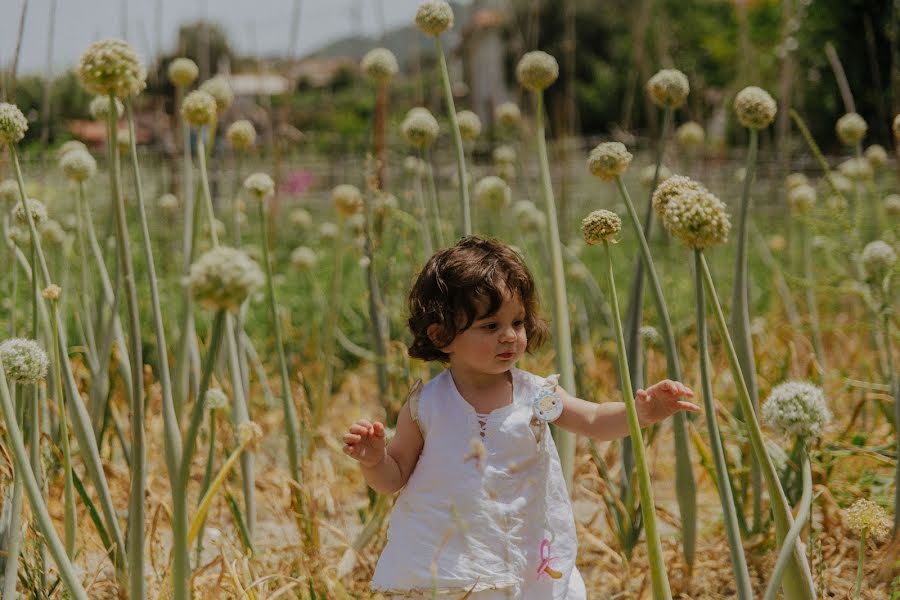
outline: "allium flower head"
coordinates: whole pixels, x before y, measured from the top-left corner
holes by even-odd
[[[274,182],[268,174],[259,172],[249,175],[244,182],[244,188],[250,192],[255,199],[262,201],[274,194],[275,186]]]
[[[511,146],[505,144],[496,147],[492,153],[493,162],[498,165],[507,164],[514,164],[517,159],[517,154],[514,148]]]
[[[263,432],[261,427],[254,421],[246,421],[238,425],[238,438],[241,445],[252,449],[256,447],[263,437]]]
[[[879,280],[883,278],[892,271],[897,260],[897,254],[893,247],[884,241],[880,240],[876,240],[869,243],[864,247],[861,258],[863,266],[868,276],[875,280]]]
[[[171,83],[177,87],[187,87],[193,84],[199,75],[199,69],[196,63],[192,59],[184,57],[179,57],[171,61],[167,70],[168,77]]]
[[[888,160],[888,155],[884,147],[878,144],[874,144],[866,147],[864,154],[865,158],[869,163],[873,169],[877,169],[885,165]]]
[[[67,236],[64,230],[58,221],[51,219],[49,219],[41,224],[39,234],[40,232],[42,240],[43,240],[50,244],[62,245],[66,240]]]
[[[858,499],[852,506],[844,511],[849,529],[858,535],[865,531],[868,537],[880,542],[888,539],[891,531],[891,522],[885,510],[873,501],[866,499]]]
[[[587,162],[590,172],[594,175],[606,181],[614,180],[623,174],[632,160],[633,156],[621,142],[604,142],[595,147],[590,153]]]
[[[510,204],[512,195],[511,190],[507,183],[499,177],[495,176],[488,176],[481,179],[475,184],[474,195],[477,202],[481,205],[493,210],[499,210],[506,207]]]
[[[865,137],[868,127],[867,123],[863,117],[857,113],[853,112],[844,115],[836,122],[835,129],[837,136],[842,143],[848,146],[856,146]]]
[[[28,128],[28,122],[24,115],[16,105],[7,103],[0,103],[0,144],[14,144],[19,142],[24,136]]]
[[[352,216],[363,210],[364,206],[362,195],[359,189],[355,186],[348,184],[341,184],[332,189],[332,200],[339,215],[345,218]]]
[[[542,230],[546,224],[546,218],[543,212],[532,202],[528,200],[522,200],[515,202],[512,208],[513,214],[521,228],[527,232],[534,232]]]
[[[654,177],[656,174],[656,165],[648,165],[641,169],[639,176],[640,181],[643,186],[648,188],[652,185]],[[657,185],[672,177],[672,174],[669,168],[664,165],[660,165],[658,174]]]
[[[64,155],[60,161],[60,166],[65,175],[71,180],[77,182],[83,182],[90,178],[96,173],[97,169],[96,161],[88,151],[75,150]]]
[[[228,407],[228,399],[225,393],[220,388],[212,388],[207,390],[205,397],[205,406],[207,410],[220,410]]]
[[[375,48],[367,53],[363,58],[361,62],[361,70],[369,79],[377,83],[383,83],[388,81],[398,73],[399,67],[397,59],[393,52],[385,48]]]
[[[181,112],[184,119],[191,125],[195,127],[200,127],[211,124],[216,119],[217,113],[217,103],[214,97],[209,93],[201,89],[190,92],[184,99],[182,103]]]
[[[308,230],[312,225],[312,217],[306,209],[300,208],[292,210],[289,216],[289,219],[292,225],[301,230]]]
[[[253,123],[248,120],[239,120],[232,123],[229,127],[226,133],[226,137],[233,148],[237,150],[246,150],[252,147],[256,141],[257,133]]]
[[[592,212],[582,220],[582,232],[585,242],[590,245],[597,245],[603,243],[615,243],[615,238],[621,230],[621,220],[619,216],[612,211],[601,209]]]
[[[445,0],[425,0],[418,8],[415,18],[415,22],[418,29],[427,35],[437,36],[453,27],[454,23],[454,15],[451,7]]]
[[[19,338],[13,338],[0,343],[0,358],[7,380],[19,383],[35,383],[45,378],[49,367],[49,360],[45,351],[34,340]]]
[[[50,284],[41,292],[42,298],[53,301],[58,300],[60,296],[62,291],[61,287],[55,284]]]
[[[648,325],[639,327],[639,334],[644,344],[648,347],[655,348],[659,348],[662,343],[662,339],[658,331],[655,327]]]
[[[895,217],[900,216],[900,195],[896,194],[891,194],[884,198],[883,204],[885,212],[887,215]],[[2,192],[0,192],[0,197],[2,197]]]
[[[559,76],[559,66],[557,60],[551,55],[542,51],[532,51],[525,54],[518,63],[516,70],[517,79],[522,86],[533,91],[542,91],[551,86]]]
[[[686,148],[693,148],[702,146],[705,140],[705,132],[703,128],[700,124],[693,121],[689,121],[684,123],[676,129],[675,136],[678,144]]]
[[[99,121],[106,121],[109,115],[111,105],[109,96],[99,95],[93,98],[89,105],[89,113],[94,120]],[[116,117],[120,116],[124,114],[124,107],[121,101],[117,98],[115,98]]]
[[[786,189],[789,191],[800,185],[808,184],[808,179],[806,175],[802,173],[791,173],[786,177],[785,182]]]
[[[790,208],[794,211],[801,214],[808,212],[815,204],[817,197],[816,190],[811,186],[807,184],[801,184],[789,190],[787,197]]]
[[[413,175],[417,174],[421,166],[421,162],[419,158],[415,156],[408,156],[404,158],[403,165],[403,170],[409,175]]]
[[[652,197],[652,203],[656,213],[663,217],[665,213],[666,206],[671,198],[676,195],[691,191],[696,192],[707,191],[703,185],[688,177],[679,175],[674,175],[659,183]]]
[[[735,97],[734,107],[739,122],[746,128],[759,130],[768,127],[774,120],[777,110],[777,103],[767,91],[755,86],[750,86],[741,90]]]
[[[672,194],[665,204],[663,219],[665,226],[688,247],[702,250],[725,242],[730,228],[730,221],[724,203],[713,194],[704,188],[697,190],[684,185],[678,193]],[[662,184],[659,189],[674,179],[674,177]]]
[[[336,238],[339,232],[337,225],[331,222],[324,222],[320,224],[318,232],[320,237],[324,240],[332,240]]]
[[[799,438],[804,441],[821,436],[826,425],[830,422],[832,415],[827,405],[823,391],[818,387],[806,381],[787,381],[772,389],[762,408],[763,419],[780,435],[789,438]]]
[[[234,100],[234,93],[228,80],[226,77],[220,75],[213,77],[202,84],[199,88],[211,95],[215,100],[217,114],[222,115],[231,106]]]
[[[472,111],[465,110],[457,113],[457,121],[462,139],[474,140],[481,134],[482,124],[480,118]]]
[[[689,80],[684,73],[676,69],[663,69],[658,72],[647,81],[646,88],[649,95],[653,102],[662,108],[677,108],[683,105],[690,91]]]
[[[29,199],[27,205],[36,226],[40,225],[48,219],[48,214],[45,206],[41,201],[34,199]],[[13,218],[15,223],[27,227],[28,222],[25,207],[20,200],[13,208]]]
[[[133,97],[143,91],[146,84],[147,73],[136,52],[127,42],[117,39],[106,39],[91,44],[81,57],[78,72],[82,85],[91,93],[98,95],[107,95],[112,94],[119,98]]]
[[[318,258],[314,250],[305,246],[299,246],[292,251],[291,256],[291,261],[295,268],[301,271],[307,272],[312,270],[315,266]]]
[[[172,213],[178,208],[179,204],[177,197],[171,193],[167,193],[160,196],[157,202],[160,209],[164,212],[168,213]]]
[[[873,168],[867,159],[855,157],[843,161],[839,166],[840,173],[851,181],[865,181],[871,179],[874,174]]]
[[[12,204],[19,200],[19,189],[17,181],[13,179],[7,179],[0,182],[0,208],[4,208],[2,204]]]
[[[440,129],[438,122],[428,109],[421,107],[417,107],[412,109],[408,112],[401,125],[401,132],[407,142],[416,147],[423,148],[430,146],[439,135]]]
[[[220,309],[236,311],[253,290],[263,283],[263,275],[256,263],[240,250],[225,246],[219,246],[203,254],[191,265],[188,280],[189,286],[195,299],[203,305],[216,310]]]
[[[518,127],[521,123],[522,114],[518,105],[512,102],[505,102],[500,104],[495,108],[494,117],[499,126],[510,130]]]

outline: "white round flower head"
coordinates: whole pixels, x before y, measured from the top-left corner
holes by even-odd
[[[13,225],[9,230],[8,238],[16,244],[24,248],[30,245],[30,233],[28,228],[20,225]]]
[[[426,0],[418,7],[415,19],[415,23],[419,30],[428,35],[437,36],[453,27],[454,23],[454,15],[451,7],[445,0]]]
[[[345,219],[363,211],[364,206],[362,195],[359,189],[355,186],[348,184],[340,184],[333,189],[331,195],[336,209],[339,215]]]
[[[895,139],[900,140],[900,114],[896,114],[894,118],[892,124],[892,129]]]
[[[217,118],[217,103],[214,97],[209,93],[201,89],[193,91],[186,96],[182,102],[181,113],[184,119],[191,125],[195,127],[200,127],[211,124]]]
[[[233,122],[229,127],[226,133],[226,137],[233,148],[237,150],[246,150],[252,147],[256,141],[257,133],[253,123],[248,120],[241,120]]]
[[[514,163],[501,163],[497,165],[496,170],[497,175],[503,179],[508,182],[513,182],[516,177],[516,167]]]
[[[234,93],[227,78],[221,75],[217,75],[206,81],[199,88],[208,93],[215,99],[217,110],[217,114],[221,115],[231,106],[234,100]]]
[[[171,61],[167,70],[169,80],[175,87],[187,87],[193,84],[199,75],[199,70],[198,66],[192,59],[184,57],[179,57]]]
[[[104,121],[108,118],[111,105],[109,96],[95,96],[91,101],[89,105],[89,113],[94,120],[99,121]],[[117,118],[124,114],[124,104],[116,97],[114,104]]]
[[[885,212],[887,215],[895,217],[900,216],[900,195],[896,194],[891,194],[884,198],[883,204]]]
[[[522,86],[533,91],[542,91],[551,86],[559,76],[559,66],[557,60],[551,55],[542,51],[532,51],[525,54],[520,60],[516,69],[517,79]]]
[[[263,430],[255,421],[246,421],[238,425],[238,437],[240,445],[250,448],[255,448],[259,442],[263,439]]]
[[[806,213],[815,205],[817,198],[816,190],[811,186],[807,184],[801,184],[789,190],[787,197],[790,209],[800,214]]]
[[[274,182],[268,174],[259,172],[250,175],[246,178],[243,184],[244,188],[257,200],[262,201],[274,194],[275,188]]]
[[[61,287],[55,284],[50,284],[41,292],[42,298],[53,301],[58,300],[62,292]]]
[[[762,408],[763,419],[780,435],[789,438],[800,438],[803,442],[821,436],[825,427],[831,421],[832,415],[827,405],[823,391],[818,387],[806,381],[787,381],[772,389]]]
[[[65,142],[57,149],[56,154],[57,158],[61,160],[67,153],[74,151],[80,151],[89,152],[88,147],[82,142],[78,140],[70,140]]]
[[[528,200],[520,200],[515,202],[512,206],[512,211],[514,218],[518,219],[527,213],[538,209],[532,201]]]
[[[212,388],[207,390],[205,397],[205,406],[207,410],[220,410],[228,407],[228,399],[224,391],[219,388]]]
[[[707,190],[703,185],[688,177],[679,175],[674,175],[659,183],[652,197],[652,203],[655,210],[660,216],[664,215],[666,207],[670,199],[676,195],[689,191],[699,192]]]
[[[701,250],[726,242],[730,227],[730,223],[725,204],[713,194],[704,188],[700,191],[688,189],[674,195],[668,200],[663,217],[663,222],[670,231],[688,247]]]
[[[0,182],[0,208],[4,208],[1,204],[14,204],[19,198],[19,190],[17,181],[13,179],[7,179]]]
[[[842,143],[848,146],[855,146],[862,141],[866,134],[868,126],[864,118],[857,113],[853,112],[844,115],[836,121],[835,129],[837,136]]]
[[[609,210],[601,209],[592,212],[583,219],[581,225],[583,237],[586,243],[590,245],[597,245],[603,243],[615,243],[615,238],[621,230],[621,219],[617,214]]]
[[[405,172],[409,175],[415,175],[419,170],[421,165],[420,158],[413,156],[408,156],[404,158],[403,164],[403,168]]]
[[[684,73],[676,69],[663,69],[658,72],[647,81],[646,88],[649,95],[653,102],[662,108],[678,108],[684,104],[690,91],[689,80]]]
[[[136,52],[127,42],[117,39],[106,39],[91,44],[81,57],[78,69],[79,77],[85,89],[96,95],[107,95],[112,94],[119,98],[135,96],[145,89],[147,73]]]
[[[216,310],[222,309],[236,311],[253,290],[261,285],[264,280],[263,275],[256,263],[240,250],[225,246],[219,246],[203,254],[191,265],[188,280],[190,289],[195,299],[203,305]]]
[[[503,128],[512,130],[520,126],[522,117],[520,109],[518,105],[512,102],[503,102],[495,108],[494,117],[499,126]]]
[[[590,153],[587,162],[588,167],[591,173],[596,176],[605,181],[613,180],[622,175],[625,171],[632,160],[633,156],[621,142],[604,142],[595,147]]]
[[[389,212],[389,211],[397,209],[399,205],[397,198],[392,194],[380,191],[378,191],[373,202],[373,211],[379,215],[383,215]]]
[[[16,105],[7,103],[0,103],[0,144],[14,144],[19,142],[24,136],[28,128],[28,122],[24,115]]]
[[[648,347],[655,348],[659,348],[662,343],[662,339],[658,331],[655,327],[648,325],[639,327],[639,334],[644,344]]]
[[[393,52],[385,48],[375,48],[367,53],[363,58],[361,62],[361,70],[369,79],[377,83],[384,83],[388,81],[398,73],[399,67],[397,59]]]
[[[29,199],[27,205],[33,219],[36,227],[48,220],[48,214],[45,206],[41,201],[34,199]],[[13,208],[13,218],[16,224],[27,227],[28,223],[25,207],[20,200]]]
[[[639,176],[640,181],[643,186],[648,188],[652,185],[654,177],[656,174],[656,165],[648,165],[641,169]],[[658,185],[673,176],[671,172],[665,165],[660,165],[657,180],[657,185]]]
[[[310,229],[313,223],[312,221],[312,217],[306,209],[298,208],[291,211],[289,218],[292,225],[301,230],[305,231]]]
[[[705,141],[705,132],[703,128],[700,124],[693,121],[683,123],[676,131],[675,136],[679,145],[686,148],[695,148],[703,145]]]
[[[864,156],[873,169],[877,169],[885,165],[888,160],[888,155],[884,147],[878,144],[874,144],[869,146],[865,149]]]
[[[492,155],[493,162],[498,165],[509,164],[514,164],[517,159],[517,154],[514,148],[508,145],[500,145],[493,150]]]
[[[474,195],[477,202],[493,211],[501,210],[510,204],[512,195],[509,185],[502,178],[495,176],[487,176],[479,180],[476,184],[474,190]]]
[[[588,270],[581,262],[568,266],[566,270],[569,277],[574,281],[580,282],[587,281],[591,275]]]
[[[4,372],[7,380],[19,383],[35,383],[45,378],[49,367],[49,360],[45,351],[34,340],[19,338],[13,338],[0,343],[0,361],[2,361]]]
[[[465,110],[457,113],[457,121],[462,139],[474,140],[481,134],[482,124],[480,118],[472,111]]]
[[[439,135],[440,129],[438,122],[429,110],[420,106],[412,109],[408,112],[401,125],[401,132],[407,142],[416,147],[423,148],[430,146]]]
[[[787,176],[785,180],[785,185],[787,190],[789,191],[800,185],[804,185],[809,183],[807,176],[805,174],[797,172],[798,173],[792,173]]]
[[[337,225],[331,222],[324,222],[320,224],[318,232],[320,237],[324,240],[334,240],[337,236],[339,232]]]
[[[42,240],[50,244],[62,245],[66,240],[66,234],[60,223],[53,219],[49,219],[40,225],[40,232]]]
[[[160,210],[166,213],[174,213],[177,209],[179,205],[177,197],[173,194],[167,193],[159,197],[157,202]]]
[[[75,182],[83,182],[90,178],[96,173],[97,169],[96,161],[89,152],[80,150],[74,150],[64,155],[60,161],[60,166],[66,177]]]
[[[883,278],[891,272],[897,260],[897,255],[893,247],[884,241],[880,240],[876,240],[869,243],[864,247],[861,258],[863,266],[868,276],[873,279],[878,280]]]
[[[873,501],[866,499],[858,499],[852,506],[845,510],[848,526],[851,530],[859,536],[863,531],[867,532],[867,536],[880,542],[888,539],[892,527],[890,519],[886,511]]]
[[[734,106],[738,120],[745,128],[760,130],[769,126],[774,120],[777,110],[777,103],[767,91],[755,86],[750,86],[741,90],[735,97]]]
[[[365,216],[362,212],[358,212],[348,216],[346,220],[346,224],[347,228],[354,232],[358,234],[363,232],[365,225]]]
[[[315,267],[318,257],[314,250],[305,246],[299,246],[292,251],[291,256],[291,261],[295,268],[301,271],[306,272],[310,271]]]
[[[840,173],[851,181],[865,181],[871,179],[874,175],[873,169],[869,161],[864,158],[854,157],[843,161],[839,166]]]

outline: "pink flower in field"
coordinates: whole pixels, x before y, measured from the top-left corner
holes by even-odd
[[[291,195],[300,195],[306,192],[311,188],[314,181],[314,176],[312,172],[307,170],[299,170],[297,171],[292,171],[286,175],[280,187],[282,192]]]

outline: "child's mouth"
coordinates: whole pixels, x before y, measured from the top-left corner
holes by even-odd
[[[512,352],[505,352],[507,353],[502,353],[497,355],[500,359],[507,360],[513,358],[515,354]]]

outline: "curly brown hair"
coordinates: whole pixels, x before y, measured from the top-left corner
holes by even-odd
[[[512,294],[519,298],[525,310],[526,351],[530,352],[540,347],[548,339],[549,329],[546,320],[540,317],[536,287],[530,272],[520,256],[507,245],[497,240],[467,235],[452,247],[439,251],[432,256],[418,275],[408,297],[409,315],[408,323],[414,339],[408,350],[411,357],[429,361],[435,360],[447,362],[450,357],[439,349],[451,342],[459,333],[469,328],[475,320],[491,316],[499,310],[505,297]],[[438,332],[433,341],[428,332],[430,325],[439,325]]]

